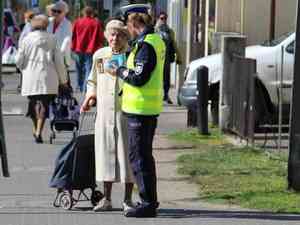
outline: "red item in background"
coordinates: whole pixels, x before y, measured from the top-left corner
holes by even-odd
[[[87,53],[92,54],[97,50],[103,46],[104,36],[103,30],[101,22],[97,19],[90,17],[83,17],[76,20],[75,21],[73,26],[72,37],[72,43],[71,47],[72,51],[79,53]]]

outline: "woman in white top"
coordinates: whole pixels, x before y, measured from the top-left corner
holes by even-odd
[[[64,58],[64,62],[66,66],[70,66],[71,62],[71,52],[70,45],[71,47],[72,29],[72,25],[70,21],[66,18],[66,14],[68,13],[69,9],[68,4],[63,1],[58,1],[52,6],[51,10],[51,14],[52,16],[49,20],[49,24],[47,30],[50,33],[54,34],[58,41],[58,45],[62,53]]]
[[[67,84],[67,76],[64,64],[62,59],[60,50],[57,47],[57,41],[53,34],[47,33],[48,18],[44,15],[38,15],[31,20],[32,32],[28,33],[21,42],[16,55],[16,65],[21,70],[23,75],[22,80],[22,85],[21,94],[28,97],[29,101],[27,116],[31,117],[33,124],[33,135],[37,143],[42,143],[42,132],[45,120],[48,116],[49,104],[58,92],[58,88],[59,84]]]
[[[121,80],[106,73],[105,70],[113,64],[119,66],[126,63],[126,58],[125,53],[127,49],[128,36],[128,32],[123,23],[118,20],[112,20],[106,25],[105,32],[105,36],[110,46],[99,49],[93,56],[93,62],[92,69],[87,81],[87,91],[85,99],[82,105],[81,111],[88,111],[92,103],[97,99],[97,115],[95,129],[95,147],[96,169],[96,180],[99,182],[104,182],[104,194],[105,198],[94,208],[94,211],[106,211],[112,209],[111,198],[112,182],[120,182],[125,183],[125,194],[123,204],[124,211],[133,207],[132,200],[133,176],[130,168],[128,156],[127,131],[125,118],[122,116],[121,107],[121,99],[120,92],[122,88]]]

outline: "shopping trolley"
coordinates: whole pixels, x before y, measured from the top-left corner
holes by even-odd
[[[100,191],[96,190],[95,168],[94,128],[95,124],[96,112],[86,112],[81,115],[79,126],[77,134],[60,152],[55,162],[55,167],[53,175],[50,181],[49,186],[57,189],[56,197],[53,203],[54,207],[61,207],[64,209],[70,209],[80,201],[90,201],[94,207],[103,197],[103,195]],[[91,196],[89,197],[85,192],[86,188],[91,190]],[[75,191],[77,191],[77,197],[75,197]]]

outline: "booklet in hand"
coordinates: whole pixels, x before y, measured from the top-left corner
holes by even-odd
[[[104,63],[104,68],[107,69],[115,69],[119,67],[124,65],[126,61],[126,57],[125,54],[113,54],[111,58]]]

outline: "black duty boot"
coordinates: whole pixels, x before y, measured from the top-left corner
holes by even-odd
[[[163,101],[164,101],[168,104],[173,104],[173,103],[170,98],[169,96],[165,96],[163,99]]]
[[[127,217],[145,218],[149,218],[156,217],[157,215],[156,208],[152,207],[145,207],[141,205],[136,208],[130,209],[132,210],[126,210],[128,211],[124,212],[124,216]]]

